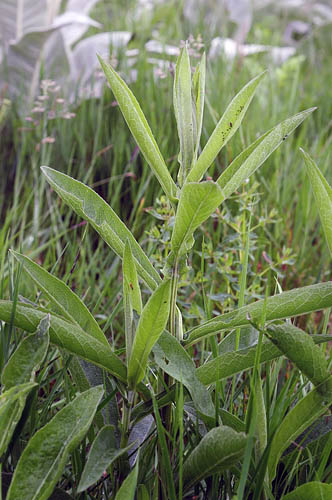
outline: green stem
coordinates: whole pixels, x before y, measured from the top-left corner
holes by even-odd
[[[174,336],[176,336],[176,303],[178,286],[178,282],[179,276],[178,277],[179,268],[178,270],[179,265],[178,258],[176,258],[172,271],[171,284],[171,290],[170,313],[170,333]]]

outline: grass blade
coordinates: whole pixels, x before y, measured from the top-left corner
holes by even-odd
[[[18,500],[23,498],[27,500],[47,500],[51,494],[67,462],[68,457],[81,441],[89,429],[99,403],[103,394],[103,388],[99,386],[91,389],[78,396],[55,415],[48,424],[35,433],[29,441],[20,458],[14,473],[10,487],[8,491],[7,500]]]
[[[188,177],[188,182],[195,182],[199,181],[215,159],[217,155],[222,148],[231,138],[240,126],[258,85],[266,73],[264,72],[253,79],[236,95],[227,108],[214,130],[196,163],[193,167]]]
[[[324,282],[317,284],[291,290],[268,298],[266,305],[266,321],[287,318],[309,313],[318,310],[327,308],[332,306],[332,282]],[[248,317],[254,322],[259,323],[263,311],[265,300],[263,299],[207,321],[201,325],[190,330],[187,334],[184,344],[190,346],[205,337],[216,334],[223,330],[231,329],[250,324]]]
[[[124,81],[120,77],[111,66],[105,62],[102,58],[98,56],[99,61],[128,126],[143,155],[156,176],[169,200],[175,200],[176,196],[176,186],[168,170],[154,137],[143,113],[135,97]]]
[[[143,379],[148,360],[148,357],[153,347],[165,328],[169,317],[171,284],[171,280],[165,280],[150,297],[142,312],[137,328],[133,344],[131,356],[128,365],[128,383],[131,388],[135,388],[138,383]]]
[[[41,167],[43,173],[52,187],[59,195],[78,215],[89,222],[114,252],[122,258],[126,241],[129,240],[137,269],[139,275],[153,291],[162,280],[139,245],[130,231],[107,203],[96,193],[92,189],[80,182],[66,175],[48,167]]]

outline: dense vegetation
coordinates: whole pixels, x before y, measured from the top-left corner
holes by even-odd
[[[110,6],[100,1],[93,16],[115,28],[135,32],[128,49],[139,49],[133,72],[124,50],[111,55],[117,69],[100,60],[111,90],[105,85],[102,97],[69,104],[56,84],[45,80],[33,109],[22,114],[21,102],[2,102],[0,164],[2,175],[0,202],[1,333],[0,340],[0,461],[3,498],[14,499],[225,499],[328,499],[332,497],[331,456],[332,444],[330,408],[332,400],[330,339],[332,296],[330,277],[332,242],[332,201],[329,146],[331,142],[330,38],[326,27],[314,30],[297,45],[297,54],[276,66],[266,53],[231,59],[221,56],[204,59],[215,32],[205,31],[203,16],[194,24],[180,14],[176,3],[161,4],[144,24],[125,14],[132,4]],[[277,18],[265,12],[259,15],[248,35],[248,42],[280,45],[286,18],[278,18],[278,31],[273,29]],[[162,54],[171,63],[157,71],[143,45],[157,27],[161,41],[180,46],[180,40],[189,39],[179,58]]]

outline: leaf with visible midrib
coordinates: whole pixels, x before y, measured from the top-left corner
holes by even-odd
[[[126,84],[115,71],[112,66],[108,64],[98,55],[99,61],[129,128],[143,155],[156,176],[169,200],[174,200],[176,197],[176,186],[170,174],[146,119],[134,95]]]
[[[126,241],[130,241],[131,247],[138,273],[140,276],[153,291],[161,281],[161,278],[130,231],[107,203],[96,193],[90,188],[84,184],[62,173],[47,167],[40,167],[43,173],[52,187],[58,194],[79,216],[88,221],[115,253],[122,258]]]
[[[332,306],[332,282],[325,282],[317,284],[287,291],[268,298],[266,302],[266,321],[291,317],[330,307]],[[184,344],[189,346],[205,337],[215,334],[223,330],[231,329],[250,324],[250,320],[258,323],[262,316],[263,309],[265,306],[265,300],[263,299],[233,311],[216,317],[198,326],[191,329],[187,334]]]
[[[187,252],[192,246],[194,242],[193,235],[194,231],[208,218],[223,200],[223,196],[221,190],[217,184],[211,181],[197,183],[186,183],[182,189],[175,219],[175,223],[171,241],[172,251],[179,256]]]
[[[245,433],[239,433],[227,426],[220,426],[209,431],[203,438],[199,444],[190,455],[184,464],[183,471],[183,477],[184,485],[186,490],[204,478],[219,472],[224,469],[228,469],[239,461],[243,455],[247,439]]]
[[[89,429],[103,393],[102,385],[91,389],[78,396],[55,415],[48,424],[35,433],[29,441],[18,462],[7,496],[7,500],[47,500],[52,492],[67,462],[69,456],[81,441]]]
[[[137,328],[132,348],[131,356],[128,365],[128,385],[133,388],[143,379],[150,352],[165,328],[169,317],[171,280],[164,280],[162,283],[151,296],[143,309]]]
[[[21,264],[37,285],[47,296],[57,308],[65,318],[81,327],[87,333],[106,345],[109,344],[103,332],[90,312],[82,301],[64,282],[52,275],[36,263],[27,257],[12,250],[10,251]]]
[[[246,84],[230,103],[214,130],[196,163],[193,167],[188,177],[188,182],[194,182],[199,181],[215,159],[217,155],[222,148],[230,139],[238,129],[240,126],[258,85],[264,76],[265,72],[259,75]]]
[[[331,255],[332,255],[332,189],[313,160],[305,151],[300,148],[300,150],[304,158],[307,171],[313,191],[315,199],[318,209],[320,218]]]
[[[332,484],[326,484],[318,481],[314,481],[302,485],[298,487],[293,491],[287,494],[283,498],[283,500],[331,500],[332,496]]]

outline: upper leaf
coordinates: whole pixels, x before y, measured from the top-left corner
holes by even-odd
[[[128,366],[128,382],[130,387],[133,388],[143,379],[150,352],[165,328],[169,316],[171,284],[171,280],[164,280],[162,283],[151,296],[143,309],[136,331],[131,355]]]
[[[194,129],[196,133],[196,141],[194,155],[194,161],[196,161],[199,148],[203,121],[205,94],[206,65],[206,57],[205,53],[204,53],[198,65],[197,65],[195,73],[193,77],[193,98],[195,102],[196,112],[195,118],[196,126]]]
[[[309,177],[318,209],[323,228],[331,256],[332,256],[332,189],[329,185],[317,166],[311,157],[306,152],[301,149],[307,169],[307,173]]]
[[[65,467],[68,457],[78,445],[87,432],[91,424],[99,403],[103,394],[103,389],[100,385],[79,395],[55,415],[48,424],[35,433],[29,441],[18,462],[7,496],[7,500],[18,500],[23,498],[27,500],[47,500],[52,492]]]
[[[145,117],[135,97],[126,84],[110,65],[105,62],[100,56],[98,56],[100,63],[128,126],[146,160],[156,176],[169,200],[175,200],[176,196],[176,185],[172,179]]]
[[[171,243],[172,250],[174,254],[179,256],[188,252],[194,243],[193,234],[196,229],[209,217],[222,201],[223,197],[222,193],[218,185],[211,181],[197,183],[186,183],[182,188],[179,202],[175,219],[175,223],[172,236]]]
[[[138,273],[150,288],[154,290],[161,281],[160,277],[130,231],[107,203],[96,193],[92,189],[80,182],[66,175],[48,167],[41,167],[41,168],[49,183],[64,201],[81,217],[88,221],[117,255],[122,258],[126,241],[130,241],[132,251]]]
[[[235,96],[227,108],[214,130],[196,163],[193,167],[187,179],[190,182],[199,181],[215,159],[217,155],[222,148],[231,138],[240,126],[245,114],[254,95],[256,88],[266,73],[264,72],[253,79]]]

